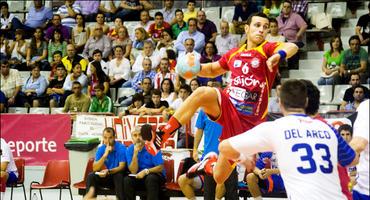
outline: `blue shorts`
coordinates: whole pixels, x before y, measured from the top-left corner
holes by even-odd
[[[261,180],[260,178],[260,183],[262,184],[259,184],[260,188],[267,192],[268,192],[269,188],[272,187],[272,191],[270,192],[276,192],[285,191],[285,187],[282,179],[280,175],[274,174],[269,177],[270,178],[271,178],[270,180],[272,180],[272,185],[270,185],[270,182],[269,179]]]
[[[0,103],[5,104],[6,104],[6,98],[5,94],[1,91],[0,92]]]
[[[360,193],[355,190],[353,190],[353,195],[352,193],[353,200],[369,200],[370,198],[370,196],[363,194]]]
[[[11,185],[17,182],[18,180],[18,178],[14,172],[9,172],[9,176],[8,177],[6,185],[7,183],[7,185]]]

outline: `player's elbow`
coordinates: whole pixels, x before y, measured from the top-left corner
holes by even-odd
[[[220,143],[218,149],[219,147],[219,153],[224,155],[228,155],[227,154],[229,148],[227,147],[229,146],[227,141],[225,140],[221,142]]]

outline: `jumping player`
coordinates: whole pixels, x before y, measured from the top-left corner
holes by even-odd
[[[157,133],[155,144],[158,149],[164,142],[180,127],[188,122],[200,106],[210,118],[224,126],[220,140],[226,139],[232,136],[237,135],[252,128],[265,120],[267,112],[268,98],[278,67],[279,61],[291,57],[297,52],[298,48],[294,43],[283,43],[269,42],[264,41],[269,29],[269,20],[265,14],[261,13],[255,13],[250,16],[245,27],[245,31],[247,35],[247,42],[239,48],[234,48],[227,53],[217,62],[202,64],[198,76],[211,78],[216,77],[225,73],[231,70],[231,82],[223,91],[219,89],[208,87],[201,87],[194,91],[191,95],[174,114],[163,129]],[[220,156],[217,164],[221,164],[224,168],[221,178],[225,180],[233,170],[235,164],[223,158]]]
[[[279,169],[284,182],[287,193],[288,199],[309,199],[313,200],[330,199],[347,199],[341,191],[337,166],[339,162],[342,166],[355,165],[358,161],[358,157],[354,150],[347,144],[334,128],[319,120],[313,119],[309,116],[305,114],[305,108],[307,104],[307,94],[306,87],[303,82],[296,80],[289,80],[282,85],[279,103],[284,117],[271,122],[265,122],[242,134],[230,138],[221,142],[219,146],[220,155],[222,155],[228,159],[239,160],[244,160],[245,157],[260,152],[271,151],[276,153],[277,160],[279,161]],[[216,171],[218,167],[216,164]]]

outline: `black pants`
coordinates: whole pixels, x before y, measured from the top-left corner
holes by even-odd
[[[228,178],[224,183],[226,191],[225,196],[225,200],[237,200],[239,199],[238,194],[238,177],[237,173],[236,168],[235,168]],[[216,186],[216,182],[214,180],[213,176],[211,176],[205,175],[204,179],[204,200],[214,200],[216,191],[215,190]]]
[[[95,192],[99,187],[105,187],[114,188],[115,190],[116,196],[119,200],[123,200],[124,198],[123,188],[124,172],[114,173],[116,174],[111,174],[104,178],[102,178],[94,173],[95,172],[93,172],[89,174],[87,179],[86,186],[87,191],[91,188],[89,187],[93,187],[95,188]],[[96,191],[94,194],[94,197],[96,197]]]
[[[125,200],[134,200],[136,199],[136,195],[135,191],[138,190],[146,190],[147,192],[147,200],[158,200],[159,198],[160,189],[164,183],[165,181],[164,177],[160,174],[151,173],[146,176],[142,179],[137,179],[133,177],[128,176],[124,177],[124,186]]]

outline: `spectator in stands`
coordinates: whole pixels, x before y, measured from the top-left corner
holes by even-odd
[[[103,30],[103,34],[106,35],[107,35],[109,31],[109,27],[106,23],[105,25],[105,21],[104,14],[102,13],[97,13],[96,18],[96,23],[95,23],[90,26],[88,26],[89,31],[90,33],[90,37],[93,37],[94,35],[94,30],[97,28],[101,28]]]
[[[14,68],[20,70],[25,70],[27,69],[26,62],[26,56],[28,43],[24,40],[23,35],[24,37],[24,31],[20,29],[19,29],[15,31],[15,41],[11,44],[9,48],[9,52],[11,52],[9,63],[11,66],[11,68]]]
[[[89,112],[105,112],[112,113],[113,111],[113,103],[110,97],[106,95],[105,90],[105,86],[102,84],[98,84],[94,86],[94,92],[95,96],[91,98],[91,102],[90,105]]]
[[[41,27],[39,28],[45,29],[47,26],[49,22],[53,17],[53,14],[51,9],[43,5],[42,0],[33,0],[34,4],[29,9],[27,17],[23,25],[16,17],[13,18],[12,23],[13,30],[22,29],[27,33],[26,36],[31,35],[34,31],[35,29]],[[28,38],[30,37],[25,37]]]
[[[163,0],[164,2],[164,7],[161,11],[163,15],[164,21],[170,24],[171,25],[175,23],[176,22],[175,15],[176,8],[174,6],[174,0]]]
[[[18,174],[17,167],[14,161],[13,155],[9,145],[3,138],[0,138],[1,142],[1,153],[0,151],[1,169],[0,176],[1,182],[1,186],[0,190],[1,194],[0,199],[4,199],[3,193],[5,192],[6,185],[10,185],[18,182]]]
[[[102,55],[103,59],[108,59],[111,49],[111,42],[108,36],[104,35],[102,28],[98,27],[96,27],[94,31],[94,36],[89,38],[85,45],[83,52],[83,56],[88,59],[91,60],[93,55],[94,50],[99,49],[101,52],[102,50]]]
[[[361,86],[359,85],[354,88],[353,97],[353,101],[346,104],[345,109],[347,111],[356,111],[361,102],[363,102],[365,99],[366,101],[365,97],[364,88]]]
[[[118,38],[118,32],[119,28],[123,26],[123,22],[122,19],[118,18],[117,17],[114,21],[114,26],[110,28],[107,34],[108,37],[112,40],[114,40]]]
[[[174,89],[174,85],[172,80],[168,78],[164,78],[161,83],[160,89],[161,93],[161,100],[163,101],[167,101],[170,106],[177,97],[177,95]]]
[[[87,193],[84,199],[96,198],[96,191],[99,186],[111,187],[115,188],[116,196],[118,200],[123,200],[124,198],[123,182],[126,171],[126,162],[127,164],[126,153],[127,149],[124,145],[117,141],[115,141],[116,135],[115,131],[112,127],[108,127],[103,130],[103,134],[102,138],[103,140],[102,145],[98,147],[93,165],[93,172],[89,174],[87,179],[86,186]]]
[[[151,100],[152,80],[148,77],[146,77],[142,80],[141,85],[142,91],[135,94],[139,94],[143,95],[144,99],[144,104],[146,104],[150,102]],[[118,99],[119,103],[120,101],[121,106],[128,106],[133,102],[133,96],[129,96],[131,97],[125,97],[122,99]],[[139,114],[138,112],[137,114]]]
[[[27,80],[26,81],[22,88],[22,90],[19,94],[21,98],[22,104],[26,107],[31,107],[31,103],[33,107],[39,107],[43,101],[45,97],[45,92],[48,84],[47,80],[44,76],[40,74],[40,67],[36,64],[31,67],[31,74]]]
[[[188,0],[187,3],[187,10],[183,13],[184,17],[184,21],[187,22],[192,18],[196,18],[197,17],[197,13],[195,8],[196,4],[196,1],[194,0]]]
[[[76,14],[76,21],[77,25],[72,28],[71,38],[72,36],[71,43],[75,46],[77,53],[82,53],[82,52],[90,34],[89,29],[85,27],[85,22],[84,18],[82,14]]]
[[[91,75],[88,79],[88,90],[87,94],[91,97],[96,95],[95,92],[95,86],[98,85],[102,85],[104,86],[103,91],[103,93],[107,95],[110,92],[109,87],[109,78],[104,72],[100,63],[101,62],[95,61],[91,63],[90,68]]]
[[[46,94],[49,98],[49,102],[50,108],[62,106],[62,98],[64,93],[63,86],[66,78],[66,74],[65,67],[61,64],[59,64],[56,68],[55,76],[50,82],[46,91]]]
[[[344,81],[346,83],[349,79],[351,74],[356,73],[360,74],[360,79],[361,83],[365,83],[367,78],[368,78],[368,71],[367,67],[368,57],[366,50],[361,47],[360,46],[361,42],[359,37],[356,35],[354,35],[350,37],[349,41],[350,49],[345,50],[344,53],[339,72],[339,74]]]
[[[191,89],[191,92],[190,93],[194,92],[197,88],[201,86],[199,80],[196,78],[195,78],[191,80],[189,84]]]
[[[79,63],[83,72],[85,73],[88,62],[82,57],[77,54],[75,48],[73,44],[68,44],[67,47],[67,56],[63,57],[62,60],[63,65],[65,66],[68,73],[70,73],[71,72],[73,67],[73,63]]]
[[[270,32],[267,35],[265,40],[269,41],[270,42],[286,42],[286,38],[283,35],[279,34],[279,28],[277,20],[274,18],[270,18],[269,21],[270,28]]]
[[[299,48],[303,47],[304,43],[302,42],[303,36],[307,28],[307,24],[304,20],[299,14],[292,12],[292,2],[288,0],[284,0],[282,6],[282,12],[277,18],[279,30],[279,33],[284,36],[287,40],[289,42],[295,43]],[[291,69],[298,69],[299,67],[299,54],[295,54],[295,55],[288,59],[288,68]]]
[[[50,40],[48,46],[48,60],[50,64],[53,60],[54,52],[59,51],[62,53],[62,57],[65,57],[67,52],[66,48],[67,44],[67,43],[64,39],[59,29],[55,29],[53,32],[53,36]]]
[[[117,39],[113,40],[112,45],[113,49],[116,46],[122,46],[122,49],[123,47],[125,53],[124,54],[123,56],[128,59],[129,59],[131,53],[132,43],[133,43],[128,34],[127,28],[125,26],[121,26],[118,30],[118,35]],[[117,19],[119,19],[118,17]]]
[[[145,141],[143,138],[150,140],[152,136],[152,126],[149,124],[144,124],[141,128],[137,127],[131,132],[131,136],[133,144],[128,147],[126,154],[128,169],[131,174],[124,178],[123,191],[125,191],[125,200],[136,200],[136,195],[135,191],[140,190],[146,190],[147,198],[153,200],[158,200],[161,186],[165,183],[165,171],[163,166],[164,162],[161,151],[160,151],[154,156],[148,153],[144,145]]]
[[[155,89],[159,89],[163,80],[166,78],[170,79],[171,81],[175,81],[176,77],[176,74],[171,72],[170,73],[169,66],[169,59],[167,58],[162,58],[160,62],[159,69],[161,70],[157,72],[154,78],[154,87]]]
[[[109,23],[110,20],[111,21],[113,21],[113,19],[120,5],[120,1],[110,0],[103,0],[105,1],[100,1],[99,10],[100,12],[104,13],[105,17]],[[121,21],[122,23],[122,20]]]
[[[23,82],[17,69],[10,69],[9,65],[8,60],[0,60],[1,65],[0,84],[0,90],[5,96],[5,107],[11,106],[15,106],[19,101],[19,97],[18,95],[21,90],[23,83]]]
[[[229,23],[226,21],[222,20],[220,23],[220,30],[221,34],[216,36],[215,43],[216,46],[220,56],[224,54],[233,48],[236,48],[238,45],[238,39],[230,33],[229,32]]]
[[[167,101],[165,101],[161,100],[161,91],[157,89],[153,89],[151,92],[151,100],[149,103],[145,104],[145,106],[140,109],[139,110],[141,116],[144,115],[157,115],[162,114],[163,110],[169,107],[169,105]]]
[[[136,21],[140,20],[139,17],[142,10],[147,10],[153,9],[154,6],[149,1],[145,0],[123,0],[125,1],[121,1],[120,8],[122,8],[121,10],[116,13],[115,18],[119,17],[120,19],[121,17],[122,21]]]
[[[16,17],[14,14],[10,13],[9,12],[9,6],[7,2],[0,2],[1,14],[0,18],[1,20],[1,32],[5,32],[4,34],[7,39],[13,39],[14,37],[14,31],[15,31],[12,26],[12,22],[14,17]]]
[[[356,34],[360,39],[361,45],[365,45],[369,46],[370,44],[370,3],[368,3],[368,7],[369,13],[366,14],[361,16],[358,20],[355,30]],[[370,50],[369,48],[368,51]]]
[[[201,63],[215,62],[222,58],[221,57],[218,53],[217,49],[214,43],[209,41],[209,42],[206,43],[205,48],[202,53],[201,55],[200,62]],[[200,83],[201,86],[206,86],[208,81],[212,79],[214,79],[219,82],[222,82],[222,75],[221,75],[214,78],[198,77],[198,79]]]
[[[141,27],[135,29],[135,40],[133,42],[133,49],[138,50],[136,51],[143,50],[144,46],[144,42],[147,41],[151,42],[149,35],[145,29]]]
[[[72,28],[72,27],[76,26],[76,14],[81,13],[81,9],[80,5],[75,3],[75,0],[65,0],[65,4],[59,7],[57,12],[56,14],[60,15],[61,19],[61,24],[68,27]]]
[[[340,36],[336,36],[331,39],[330,44],[330,50],[326,51],[324,54],[322,66],[322,74],[319,80],[318,81],[318,85],[333,85],[338,84],[340,83],[339,78],[339,69],[343,59],[343,47],[342,42]]]
[[[152,70],[152,62],[150,58],[148,57],[144,57],[142,62],[142,66],[143,70],[139,71],[132,79],[131,83],[133,90],[134,88],[136,92],[140,92],[142,91],[142,87],[141,83],[142,81],[145,77],[149,77],[153,83],[154,78],[156,74],[154,70]],[[122,87],[124,87],[123,85]]]
[[[281,85],[280,84],[276,86],[276,96],[270,97],[269,99],[268,108],[268,112],[275,113],[281,113],[280,107],[279,104],[279,100],[278,100],[280,96]]]
[[[8,59],[9,57],[9,42],[5,37],[4,33],[2,32],[1,31],[0,40],[0,44],[1,48],[0,53],[0,59]]]
[[[64,94],[64,99],[66,99],[66,97],[72,93],[73,86],[73,82],[75,82],[76,81],[80,83],[83,93],[87,94],[87,88],[88,80],[87,76],[83,73],[82,72],[82,68],[80,63],[74,63],[74,64],[72,68],[72,73],[68,74],[68,76],[67,76],[63,86]]]
[[[157,46],[156,48],[159,52],[160,57],[169,57],[166,54],[168,49],[170,50],[174,50],[174,40],[172,38],[172,33],[170,29],[166,29],[162,31],[161,38],[157,44]]]
[[[292,0],[292,8],[293,12],[297,13],[298,14],[304,19],[308,18],[307,17],[308,7],[308,1],[306,0]]]
[[[163,16],[164,15],[160,12],[156,12],[155,15],[155,22],[150,25],[149,30],[149,34],[156,45],[160,40],[161,39],[163,30],[172,28],[171,27],[170,24],[164,21]]]
[[[217,29],[215,24],[211,21],[207,19],[205,11],[201,10],[197,12],[197,30],[204,34],[205,38],[205,42],[211,41],[209,42],[215,42],[215,41],[217,34]]]
[[[281,9],[281,4],[280,0],[266,0],[265,3],[265,5],[263,7],[263,13],[267,15],[269,18],[273,18],[274,19],[280,15]]]
[[[62,35],[62,36],[65,40],[69,42],[71,38],[70,31],[69,32],[69,27],[65,26],[61,24],[61,16],[58,14],[54,14],[52,20],[52,26],[49,27],[45,32],[45,39],[48,41],[53,38],[54,34],[54,30],[59,30],[59,31]]]
[[[360,78],[359,74],[355,73],[353,75],[352,73],[349,84],[352,86],[346,90],[343,97],[343,100],[340,107],[342,109],[344,109],[347,104],[354,101],[354,96],[353,98],[354,90],[357,86],[361,86],[364,90],[365,98],[369,98],[369,91],[367,87],[360,85]]]
[[[88,111],[90,104],[90,99],[88,95],[82,93],[82,86],[80,82],[78,81],[74,81],[72,85],[72,87],[73,93],[68,96],[65,101],[65,104],[63,110],[64,113],[73,112],[88,112]]]
[[[6,102],[6,98],[4,93],[0,90],[0,113],[4,113],[6,109],[5,108]]]
[[[93,22],[95,19],[97,15],[99,7],[100,2],[99,1],[91,0],[78,0],[74,3],[78,5],[79,5],[81,9],[81,13],[84,17],[86,22]]]
[[[246,176],[246,179],[249,191],[254,199],[262,199],[261,189],[265,189],[266,193],[277,192],[285,191],[284,183],[280,175],[280,170],[278,169],[278,165],[275,153],[271,152],[262,152],[264,153],[259,153],[259,157],[256,163],[254,170]]]
[[[109,74],[109,63],[111,62],[105,62],[102,58],[102,53],[99,49],[95,49],[97,50],[94,50],[93,55],[93,60],[89,63],[87,69],[86,74],[89,78],[91,75],[91,68],[90,70],[92,62],[96,62],[95,61],[100,63],[102,71],[103,71],[106,76],[110,75]]]
[[[232,26],[231,30],[233,30],[231,32],[235,34],[244,34],[245,32],[244,27],[249,16],[253,13],[258,12],[258,10],[256,4],[251,1],[245,0],[241,0],[241,3],[236,5],[234,11],[234,15],[232,21],[233,26]],[[240,21],[239,22],[239,17],[242,20]]]
[[[127,107],[127,109],[123,112],[119,113],[119,118],[121,118],[126,115],[136,115],[140,114],[139,109],[144,106],[144,97],[141,93],[137,93],[132,96],[132,101],[133,103]]]
[[[175,12],[175,22],[172,24],[171,29],[173,34],[173,38],[176,39],[181,32],[184,31],[188,30],[188,26],[187,22],[184,21],[184,15],[182,10],[181,9],[177,9]]]
[[[194,53],[195,57],[197,58],[201,58],[201,57],[200,53],[199,53],[195,51],[194,50],[195,42],[193,38],[187,38],[184,43],[185,49],[185,51],[183,51],[179,52],[178,57],[178,59],[182,59],[186,54],[190,53]]]
[[[145,31],[149,31],[149,28],[152,23],[153,23],[150,19],[149,11],[145,10],[142,10],[140,13],[140,20],[139,24],[138,24],[134,27],[134,31],[135,30],[140,27],[144,28]]]
[[[121,46],[116,46],[114,49],[114,54],[115,58],[110,61],[109,64],[110,87],[114,88],[118,88],[122,86],[122,84],[129,80],[130,78],[130,63],[128,59],[123,56],[125,53],[125,49]]]
[[[154,48],[154,44],[150,41],[146,40],[145,42],[144,40],[144,47],[142,53],[136,57],[136,59],[133,65],[132,66],[132,71],[136,73],[143,69],[143,59],[145,58],[149,58],[151,61],[151,66],[153,70],[156,70],[159,64],[161,59],[159,54]],[[154,77],[153,75],[152,80]]]
[[[57,66],[59,66],[59,65],[64,67],[65,68],[61,60],[62,60],[62,52],[60,51],[55,51],[53,54],[53,59],[51,63],[50,62],[51,68],[50,74],[48,78],[48,81],[50,81],[56,77]]]
[[[45,41],[43,36],[43,32],[41,28],[36,28],[36,29],[29,45],[27,49],[26,62],[28,67],[35,65],[37,63],[39,63],[42,70],[50,70],[50,66],[47,60],[48,46],[47,42]]]
[[[185,45],[185,41],[190,38],[195,42],[194,50],[199,53],[202,51],[205,44],[205,38],[204,34],[198,31],[197,30],[197,19],[193,18],[192,18],[188,20],[188,23],[189,27],[188,31],[182,31],[178,36],[174,46],[178,52],[178,55],[182,54],[185,50],[186,51]]]

